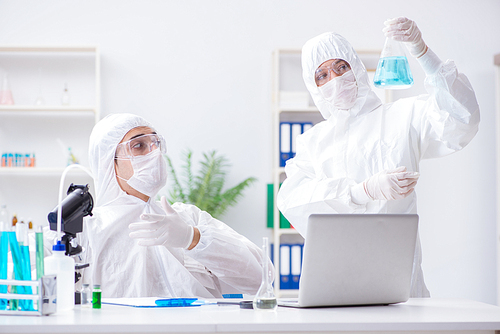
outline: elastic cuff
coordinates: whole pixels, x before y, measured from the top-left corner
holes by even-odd
[[[351,198],[352,202],[358,205],[362,205],[366,204],[371,200],[367,194],[366,193],[364,187],[363,182],[353,186],[350,188]]]
[[[429,48],[427,48],[427,52],[419,58],[417,58],[417,60],[420,64],[426,75],[432,75],[436,73],[440,68],[442,64],[442,62],[440,58]]]
[[[190,234],[188,238],[188,240],[189,240],[187,244],[184,248],[184,249],[188,249],[191,244],[192,244],[194,236],[194,228],[193,226],[189,226],[190,228]]]

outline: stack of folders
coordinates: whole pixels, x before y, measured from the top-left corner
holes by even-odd
[[[284,167],[287,160],[294,157],[296,152],[296,140],[297,136],[303,133],[307,130],[312,127],[312,123],[308,122],[280,122],[280,167]]]
[[[303,244],[280,244],[280,289],[299,289],[299,284],[302,266],[302,262]]]

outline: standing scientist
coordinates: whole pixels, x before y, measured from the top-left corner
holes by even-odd
[[[386,21],[384,31],[386,36],[406,45],[411,55],[417,59],[426,74],[425,85],[428,94],[409,98],[404,98],[384,105],[372,90],[365,67],[352,47],[343,37],[335,33],[325,33],[310,40],[303,46],[302,53],[303,78],[312,98],[325,120],[298,137],[296,157],[287,162],[285,169],[287,177],[278,194],[277,204],[282,213],[305,238],[308,215],[315,213],[417,213],[417,201],[414,188],[418,180],[420,160],[445,156],[460,150],[468,144],[478,131],[479,118],[479,107],[473,90],[466,76],[458,71],[453,61],[442,62],[424,42],[415,22],[403,17]],[[420,242],[417,237],[410,297],[429,297],[421,267],[422,256]]]

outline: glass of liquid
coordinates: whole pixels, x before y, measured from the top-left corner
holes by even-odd
[[[259,310],[275,310],[277,307],[277,300],[274,293],[272,283],[272,272],[269,266],[268,242],[268,238],[264,236],[262,251],[263,249],[262,266],[262,280],[261,285],[253,301],[253,308]]]
[[[413,77],[404,51],[400,42],[395,41],[391,38],[386,38],[385,44],[379,60],[374,79],[374,85],[379,88],[386,89],[403,89],[410,88],[413,84]]]

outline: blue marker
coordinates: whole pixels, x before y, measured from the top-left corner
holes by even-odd
[[[198,299],[196,298],[172,298],[168,299],[159,299],[155,301],[156,305],[162,307],[184,307],[197,306],[201,306],[198,304],[192,304]]]

